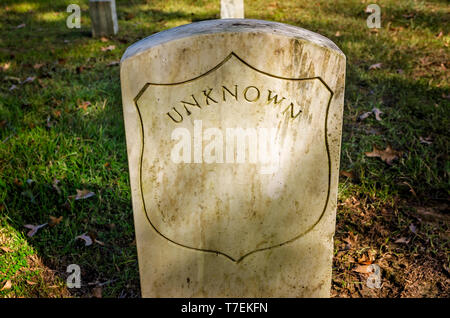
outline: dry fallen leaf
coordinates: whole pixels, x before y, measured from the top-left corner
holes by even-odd
[[[365,273],[363,274],[370,273],[374,270],[372,270],[372,266],[370,265],[358,265],[352,270],[359,273]]]
[[[31,237],[35,235],[39,229],[40,229],[46,226],[48,224],[46,223],[39,225],[34,225],[28,224],[24,225],[24,227],[30,229],[30,230],[27,234],[28,237]]]
[[[0,69],[1,71],[5,71],[9,69],[11,64],[12,63],[9,62],[5,63],[1,65],[0,64]]]
[[[358,239],[358,235],[356,235],[351,232],[349,232],[347,237],[342,240],[347,243],[348,248],[351,249],[351,248],[356,246]]]
[[[384,113],[377,108],[373,108],[372,111],[372,112],[375,116],[377,121],[381,121],[382,120],[380,116],[380,114],[382,114]]]
[[[108,64],[107,65],[108,67],[115,66],[119,65],[120,63],[120,61],[113,61]]]
[[[344,176],[351,179],[354,179],[354,175],[352,171],[343,171],[343,170],[339,172],[340,176]]]
[[[33,82],[36,78],[35,76],[30,76],[32,77],[27,77],[22,83],[21,81],[22,86],[24,84]]]
[[[23,28],[27,25],[23,23],[24,24],[21,24],[16,27],[18,29]]]
[[[2,246],[1,248],[0,246],[0,250],[2,250],[7,253],[13,252],[13,250],[7,247]]]
[[[335,34],[336,37],[340,37],[341,35],[340,31],[337,31]]]
[[[129,21],[130,20],[134,18],[136,16],[134,14],[130,12],[131,13],[129,13],[125,16],[125,20]]]
[[[405,19],[409,19],[414,18],[415,14],[416,13],[411,13],[407,14],[403,14],[403,16]]]
[[[409,228],[411,231],[412,232],[415,234],[417,234],[417,228],[412,222],[409,226]]]
[[[85,189],[81,190],[76,189],[77,193],[75,200],[78,200],[90,198],[90,197],[95,196],[95,193],[94,193],[90,191]]]
[[[104,52],[107,51],[111,51],[115,49],[115,45],[109,45],[111,46],[103,47],[100,49]]]
[[[11,289],[12,285],[11,280],[8,280],[4,285],[0,291]]]
[[[385,150],[383,150],[377,149],[374,145],[373,147],[373,151],[371,152],[365,152],[366,157],[377,157],[381,158],[381,160],[385,162],[389,165],[392,165],[394,160],[398,159],[400,155],[401,156],[402,152],[392,149],[390,145],[388,145]]]
[[[37,63],[32,67],[37,70],[38,69],[40,69],[43,65],[44,67],[45,63]]]
[[[425,138],[424,138],[421,136],[419,136],[419,139],[420,143],[427,144],[429,145],[432,144],[432,138],[429,136]]]
[[[59,218],[52,216],[49,217],[50,220],[49,225],[50,227],[54,227],[54,226],[59,224],[62,221],[63,217],[64,216],[57,217]]]
[[[101,36],[101,41],[104,42],[108,42],[109,40],[109,39],[103,36],[102,38]]]
[[[398,239],[394,242],[397,243],[408,244],[410,241],[410,239],[405,237],[402,237]]]
[[[81,108],[86,111],[88,106],[91,105],[91,102],[87,101],[83,101],[82,103],[78,105],[78,108]]]
[[[85,241],[85,246],[89,246],[92,245],[93,242],[90,236],[85,233],[81,235],[76,237],[75,239],[81,239]]]
[[[378,63],[371,65],[369,68],[369,70],[381,69],[382,65],[382,63]]]
[[[363,254],[358,260],[358,263],[364,265],[368,265],[372,264],[375,260],[375,255],[369,251],[367,254]]]
[[[29,280],[25,281],[27,282],[27,284],[31,285],[35,285],[38,283]]]
[[[96,287],[92,289],[92,294],[94,298],[102,298],[102,288],[100,287]]]
[[[364,113],[359,116],[358,115],[357,121],[361,121],[369,117],[372,113],[373,112],[366,112]]]

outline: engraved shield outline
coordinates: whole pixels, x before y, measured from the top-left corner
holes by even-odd
[[[174,83],[146,83],[133,100],[139,118],[140,124],[141,137],[139,163],[139,190],[143,209],[147,220],[154,231],[167,240],[178,246],[201,252],[212,253],[217,255],[221,255],[233,262],[238,263],[245,259],[248,256],[254,253],[282,246],[290,243],[309,233],[321,220],[327,209],[330,197],[331,185],[331,160],[328,139],[328,120],[329,110],[334,93],[331,89],[320,76],[305,78],[292,78],[277,76],[258,69],[249,64],[232,51],[225,59],[208,71],[198,76],[188,80]],[[146,207],[142,185],[143,183],[142,165],[144,152],[144,125],[141,113],[137,102],[149,86],[174,86],[192,82],[213,72],[229,61],[233,56],[246,66],[259,73],[282,80],[293,81],[309,81],[316,80],[320,81],[325,88],[329,91],[330,95],[326,108],[324,130],[324,140],[327,157],[328,167],[327,193],[323,209],[317,220],[307,230],[300,233],[289,240],[266,247],[252,250],[243,255],[238,258],[234,258],[226,253],[216,250],[198,248],[178,242],[166,236],[158,230],[151,220]]]

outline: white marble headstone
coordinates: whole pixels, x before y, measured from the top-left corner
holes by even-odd
[[[279,23],[256,20],[230,19],[205,21],[182,26],[158,33],[142,40],[128,48],[121,60],[121,82],[130,176],[142,291],[143,297],[328,297],[330,291],[345,77],[345,56],[333,42],[323,36],[304,29]]]
[[[118,33],[118,25],[115,0],[89,0],[89,8],[92,26],[92,33],[93,37],[106,36],[110,36],[114,35]]]
[[[244,19],[244,0],[221,0],[221,19],[238,18]]]

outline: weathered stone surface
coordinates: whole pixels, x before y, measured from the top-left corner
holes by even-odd
[[[221,0],[221,19],[235,18],[239,18],[243,19],[244,17],[244,0]]]
[[[256,20],[234,19],[205,21],[182,26],[155,34],[129,47],[121,60],[121,81],[131,185],[142,290],[143,297],[328,297],[330,289],[345,77],[345,56],[331,40],[310,31],[278,23]],[[232,133],[238,133],[245,132],[234,139]]]
[[[115,0],[89,0],[89,8],[92,26],[92,31],[93,37],[105,36],[109,36],[114,35],[118,33],[118,24],[116,10]]]

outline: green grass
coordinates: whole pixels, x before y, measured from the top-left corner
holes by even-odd
[[[139,296],[139,282],[120,92],[119,68],[108,64],[119,59],[129,45],[153,33],[182,24],[219,17],[219,1],[170,0],[160,1],[117,1],[120,32],[106,42],[90,37],[90,23],[87,1],[44,1],[4,0],[0,5],[0,66],[9,63],[9,68],[0,73],[0,203],[2,219],[0,230],[12,240],[17,248],[12,255],[0,254],[0,287],[13,276],[13,289],[0,292],[3,297],[37,294],[26,290],[24,283],[33,271],[18,272],[18,268],[23,268],[28,255],[39,255],[47,267],[57,271],[64,278],[66,266],[73,263],[80,265],[83,270],[83,289],[71,293],[76,296],[87,295],[94,284],[113,281],[103,286],[104,297]],[[347,55],[347,70],[341,168],[356,175],[355,181],[342,179],[339,188],[339,202],[355,196],[375,210],[388,206],[399,212],[393,233],[385,239],[392,241],[411,221],[406,211],[414,206],[433,206],[441,202],[448,202],[450,169],[448,149],[449,129],[449,9],[446,1],[377,1],[382,11],[382,27],[376,34],[366,27],[365,4],[358,0],[336,1],[256,1],[246,1],[246,17],[277,21],[299,26],[319,33],[332,39]],[[447,229],[423,227],[426,252],[437,258],[448,252],[448,239],[436,234]],[[389,144],[404,155],[391,167],[376,158],[369,158],[364,155],[374,145],[383,149]],[[67,29],[65,22],[68,3],[79,3],[82,10],[82,29]],[[46,227],[28,239],[23,224],[45,224],[51,216],[63,216],[63,221],[55,227]],[[89,231],[95,232],[104,246],[96,244],[85,248],[75,237]],[[382,122],[371,117],[359,123],[355,118],[375,107],[383,111]],[[87,189],[97,194],[92,198],[77,201],[68,198],[78,189]],[[9,77],[25,78],[36,75],[34,82],[21,85]],[[358,231],[356,226],[347,225],[336,232]],[[369,65],[382,62],[382,69],[368,71]],[[420,138],[432,137],[432,144],[420,144]],[[100,48],[115,44],[115,50],[103,52]],[[92,103],[85,109],[77,107],[85,100]],[[60,194],[52,185],[55,179],[59,180]],[[339,210],[338,218],[348,217],[344,210]],[[415,18],[408,19],[403,16],[414,12]],[[45,64],[39,69],[32,67],[40,62]],[[18,85],[18,89],[10,91],[11,85]],[[15,28],[23,23],[27,25],[22,28]]]

